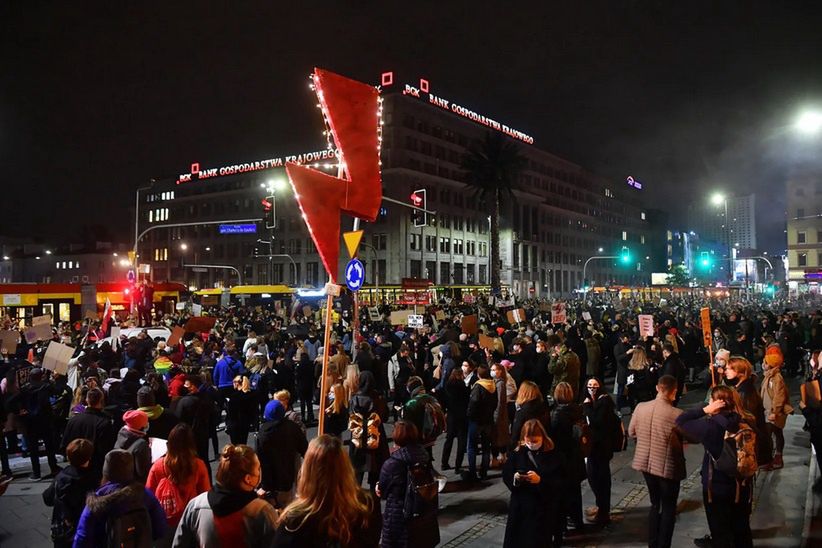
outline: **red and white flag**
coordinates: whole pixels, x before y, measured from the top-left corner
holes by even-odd
[[[106,298],[101,327],[102,335],[104,338],[108,332],[109,325],[111,321],[113,312],[111,304],[109,298]]]

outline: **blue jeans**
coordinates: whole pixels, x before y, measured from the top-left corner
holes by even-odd
[[[468,446],[467,450],[468,460],[468,471],[470,475],[476,475],[476,461],[478,444],[482,443],[482,450],[481,473],[486,473],[490,465],[491,445],[491,425],[481,425],[473,421],[469,421],[468,428]]]

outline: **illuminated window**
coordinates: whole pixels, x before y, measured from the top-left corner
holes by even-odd
[[[75,264],[75,268],[79,269],[80,268],[80,264],[78,260]]]
[[[153,223],[153,212],[151,209],[149,212],[148,219],[149,223]]]
[[[623,241],[627,241],[627,233],[628,232],[624,231],[622,233],[622,239]]]
[[[62,268],[65,269],[67,268],[67,264],[64,260],[62,263]]]
[[[646,220],[646,214],[645,212],[641,212],[641,220]]]
[[[60,262],[57,262],[56,264],[56,268],[59,269],[60,269]]]
[[[73,268],[73,261],[69,261],[68,264],[68,268],[71,269]]]
[[[645,236],[643,235],[641,235],[640,240],[641,240],[641,244],[645,244]]]

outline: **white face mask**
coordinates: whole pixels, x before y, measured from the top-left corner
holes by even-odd
[[[543,347],[539,346],[536,348],[536,352],[539,353],[544,353],[544,351]]]
[[[525,442],[525,444],[526,448],[532,451],[536,451],[540,449],[542,444],[540,443],[533,443]]]
[[[589,387],[588,390],[587,388],[589,394],[593,397],[596,395],[598,389]]]
[[[491,378],[497,378],[497,374],[496,370],[491,370],[490,374],[491,376]]]

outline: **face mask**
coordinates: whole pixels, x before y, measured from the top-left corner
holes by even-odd
[[[496,378],[497,376],[497,372],[494,370],[493,370],[490,372],[491,378]]]
[[[588,392],[593,398],[596,394],[597,390],[597,388],[588,388]]]
[[[544,353],[544,349],[541,347],[537,347],[536,350],[537,353]]]
[[[536,451],[540,449],[542,444],[540,443],[533,443],[525,442],[525,445],[529,451]]]

